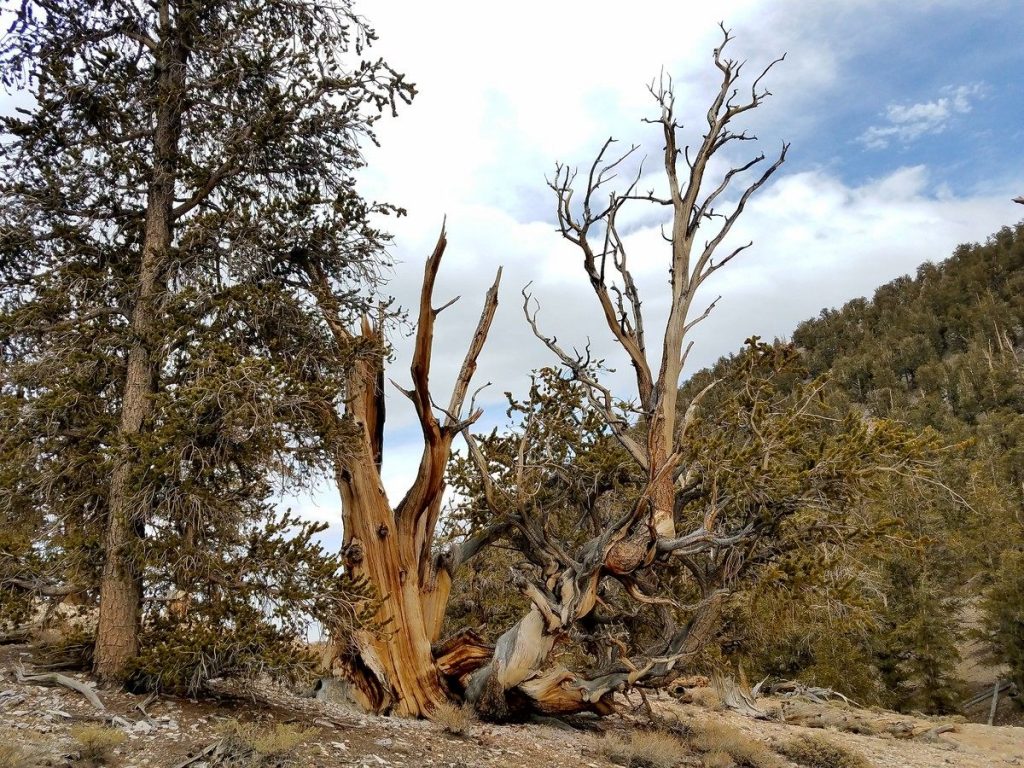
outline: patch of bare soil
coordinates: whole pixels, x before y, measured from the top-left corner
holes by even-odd
[[[768,719],[760,720],[741,716],[728,711],[716,711],[659,698],[652,702],[656,712],[670,719],[724,722],[774,749],[801,736],[819,735],[865,758],[869,764],[878,768],[934,768],[938,766],[955,766],[959,768],[1000,768],[1004,766],[1024,766],[1024,728],[986,725],[962,722],[963,718],[916,717],[875,709],[859,709],[836,703],[821,704],[799,703],[771,698],[758,699],[758,705],[768,713]]]
[[[293,765],[329,768],[344,766],[470,768],[474,766],[548,766],[552,768],[605,767],[611,763],[585,756],[591,744],[576,731],[545,725],[493,726],[473,722],[464,736],[451,735],[429,722],[362,716],[333,704],[272,689],[256,691],[251,698],[226,696],[218,701],[192,701],[161,696],[141,709],[147,698],[116,691],[97,690],[105,709],[97,711],[82,694],[65,688],[17,681],[19,667],[28,675],[36,673],[26,646],[0,646],[0,745],[11,744],[25,747],[30,757],[25,766],[81,767],[81,746],[71,732],[83,723],[105,724],[124,732],[128,739],[111,749],[109,765],[121,768],[172,768],[186,764],[191,768],[213,768],[201,754],[221,739],[226,725],[233,720],[258,723],[262,732],[271,733],[277,724],[291,724],[302,729],[316,729],[293,754]],[[66,672],[69,678],[96,688],[86,675]]]
[[[981,612],[975,603],[968,603],[961,611],[961,624],[967,631],[967,638],[959,646],[961,660],[957,668],[957,676],[966,683],[969,704],[964,709],[965,716],[972,722],[986,723],[990,713],[994,683],[1008,678],[1008,668],[1004,665],[993,664],[989,658],[983,643],[970,635],[970,631],[981,629]],[[1007,693],[1001,693],[997,698],[994,725],[1024,726],[1024,709]]]
[[[649,716],[643,707],[575,729],[555,722],[502,726],[471,722],[462,734],[446,733],[439,724],[358,715],[336,703],[300,697],[278,689],[264,688],[245,697],[224,695],[220,700],[197,702],[163,696],[147,703],[146,698],[115,691],[97,691],[105,709],[98,711],[81,692],[19,679],[18,672],[28,676],[35,672],[26,646],[0,646],[0,744],[27,748],[18,753],[24,762],[0,768],[77,768],[84,765],[81,742],[72,733],[83,724],[105,725],[125,734],[125,740],[111,747],[106,765],[127,768],[199,768],[282,766],[284,761],[225,763],[212,748],[223,740],[227,726],[235,721],[257,724],[250,732],[270,734],[283,723],[305,734],[290,756],[293,767],[336,768],[351,766],[362,768],[472,768],[479,766],[530,768],[611,768],[617,756],[605,746],[649,727]],[[944,765],[977,768],[1024,766],[1024,729],[959,723],[823,705],[836,711],[797,712],[792,702],[759,699],[769,714],[769,720],[756,720],[679,701],[667,695],[648,698],[658,721],[682,724],[724,723],[775,751],[801,734],[822,734],[863,756],[876,768],[931,768]],[[692,749],[677,765],[702,766],[704,758]],[[815,719],[818,728],[782,721],[786,718]],[[86,675],[68,673],[68,677],[94,689]],[[861,719],[857,734],[846,731],[857,717]],[[779,765],[796,765],[780,757]]]

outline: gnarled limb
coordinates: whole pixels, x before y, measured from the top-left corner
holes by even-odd
[[[494,652],[494,645],[485,642],[475,631],[466,629],[434,646],[433,652],[438,670],[445,678],[457,683],[463,690],[467,685],[471,674],[491,660]]]
[[[2,580],[3,586],[13,586],[25,591],[33,593],[43,597],[66,597],[73,594],[79,594],[95,588],[96,584],[63,584],[13,577]]]
[[[623,656],[613,668],[588,677],[559,666],[548,668],[545,663],[558,636],[567,626],[551,629],[537,605],[512,629],[503,635],[497,644],[492,662],[474,674],[467,689],[467,696],[483,718],[500,721],[520,718],[533,711],[551,715],[564,715],[588,711],[606,715],[613,711],[613,695],[631,687],[658,687],[674,680],[676,667],[695,656],[708,641],[717,624],[725,592],[711,594],[697,606],[693,617],[686,627],[674,633],[657,653],[647,657],[634,659]],[[584,600],[575,602],[583,608],[588,602]],[[554,605],[548,611],[554,613]]]
[[[411,372],[413,383],[412,391],[402,390],[414,404],[424,437],[424,447],[416,478],[406,495],[394,509],[403,539],[411,539],[422,577],[427,575],[429,549],[432,544],[444,488],[444,475],[454,437],[476,421],[482,413],[478,409],[463,420],[461,416],[462,406],[496,310],[501,273],[500,267],[494,281],[486,296],[484,306],[453,389],[443,424],[439,422],[434,412],[434,402],[429,389],[429,377],[433,343],[434,320],[451,302],[436,310],[432,304],[435,280],[447,242],[443,227],[435,249],[425,266]]]

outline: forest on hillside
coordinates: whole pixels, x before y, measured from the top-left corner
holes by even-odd
[[[791,340],[809,377],[828,377],[827,396],[841,408],[855,408],[872,417],[898,420],[916,431],[934,434],[939,444],[934,472],[926,484],[905,485],[899,478],[876,502],[868,517],[871,525],[893,524],[884,537],[897,535],[900,546],[868,540],[813,584],[824,593],[794,611],[801,589],[756,595],[736,629],[737,653],[749,656],[755,669],[774,674],[802,673],[866,699],[893,706],[955,711],[960,699],[955,669],[962,641],[981,632],[997,661],[1009,664],[1018,687],[1024,683],[1021,649],[1024,569],[1024,224],[996,231],[986,242],[960,245],[950,257],[921,264],[915,276],[905,276],[878,288],[871,299],[857,299],[796,326]],[[738,363],[730,358],[693,378],[685,392]],[[834,624],[820,625],[822,601],[834,600]],[[768,633],[756,631],[771,615],[791,617]],[[860,583],[859,601],[849,601],[850,583]]]
[[[359,178],[380,121],[399,117],[418,92],[406,75],[370,53],[377,34],[349,0],[23,1],[0,45],[0,82],[27,102],[0,116],[0,640],[26,645],[40,668],[79,671],[107,691],[203,697],[221,680],[269,683],[300,691],[335,683],[347,705],[372,714],[437,719],[456,710],[493,723],[616,715],[628,694],[684,689],[696,675],[728,681],[731,706],[760,716],[747,685],[755,679],[801,680],[869,704],[939,713],[956,712],[963,695],[955,670],[961,641],[974,632],[1022,688],[1024,577],[1024,228],[1011,228],[801,326],[788,342],[757,339],[710,369],[684,378],[694,327],[710,314],[703,284],[751,246],[732,243],[733,225],[787,162],[789,143],[756,144],[747,121],[772,96],[766,85],[784,56],[747,65],[725,25],[711,54],[703,124],[685,129],[669,74],[652,81],[643,128],[662,151],[645,171],[639,145],[599,144],[585,167],[558,163],[547,180],[554,226],[631,380],[628,390],[610,389],[609,363],[559,340],[567,329],[546,327],[530,285],[511,303],[551,364],[533,372],[529,392],[507,394],[507,424],[481,432],[477,366],[505,291],[500,265],[479,288],[479,316],[455,341],[436,334],[449,243],[445,225],[423,261],[418,299],[397,308],[382,278],[392,263],[387,225],[407,210],[363,196]],[[389,393],[410,401],[421,446],[409,488],[397,496],[382,482]],[[662,225],[665,322],[654,328],[633,271],[631,226],[645,217]],[[326,481],[336,490],[344,536],[340,551],[327,551],[318,537],[327,526],[280,509],[278,497]],[[407,371],[396,371],[389,335],[407,315],[414,336]],[[463,349],[450,393],[437,391],[440,343]]]

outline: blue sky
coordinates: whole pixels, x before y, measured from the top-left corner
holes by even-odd
[[[868,22],[871,34],[861,34],[859,43],[847,52],[840,81],[823,96],[822,107],[810,122],[814,129],[797,147],[791,167],[827,166],[847,183],[858,184],[892,170],[893,166],[927,165],[934,185],[947,184],[960,195],[1021,179],[1024,162],[1024,79],[1020,76],[1024,68],[1024,7],[1017,3],[911,4],[896,9],[884,24],[869,25],[873,14],[848,11],[824,31],[839,36],[852,24]]]
[[[376,49],[419,85],[420,96],[399,118],[381,125],[382,149],[368,149],[364,192],[408,207],[409,217],[392,223],[397,261],[389,289],[406,307],[415,305],[421,265],[446,214],[450,244],[437,289],[439,303],[456,294],[464,298],[439,318],[433,380],[437,398],[444,399],[471,333],[482,297],[498,263],[505,267],[501,305],[476,380],[494,382],[481,428],[503,423],[502,390],[524,391],[530,369],[554,362],[523,323],[518,291],[530,281],[541,304],[541,325],[569,345],[590,342],[619,371],[609,378],[615,393],[632,396],[628,368],[604,329],[574,253],[555,234],[552,197],[543,180],[557,160],[586,165],[607,135],[641,144],[656,171],[659,138],[640,122],[652,105],[644,86],[663,69],[674,77],[683,121],[696,127],[716,84],[710,51],[719,43],[718,20],[733,29],[732,55],[748,60],[750,73],[784,51],[788,56],[767,81],[774,95],[748,124],[770,154],[784,139],[792,142],[789,161],[749,207],[731,240],[755,240],[754,248],[711,280],[705,298],[724,297],[712,317],[698,329],[690,372],[735,349],[751,334],[785,337],[799,321],[860,295],[928,260],[942,260],[961,242],[978,241],[1024,214],[1009,198],[1024,192],[1024,9],[1019,2],[740,0],[704,6],[643,0],[624,3],[526,0],[513,6],[450,1],[426,4],[378,0],[364,9],[382,37]],[[404,493],[420,454],[419,433],[409,407],[392,393],[383,480],[394,499]],[[652,328],[664,320],[665,251],[653,225],[637,229],[629,244]],[[305,513],[337,524],[337,492],[327,483],[317,493],[290,501]],[[410,340],[396,331],[393,378],[404,384]]]

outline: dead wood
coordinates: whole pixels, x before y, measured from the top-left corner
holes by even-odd
[[[753,695],[743,690],[732,677],[726,677],[719,675],[713,675],[712,684],[719,696],[723,705],[743,715],[759,719],[764,719],[768,716],[765,711],[756,706]]]
[[[21,644],[28,642],[32,636],[32,628],[28,627],[14,629],[0,634],[0,645]]]
[[[489,661],[494,653],[494,645],[485,642],[475,631],[467,629],[434,646],[432,650],[439,671],[444,676],[460,682],[463,688],[467,677]]]
[[[107,709],[93,689],[85,684],[66,676],[57,673],[35,674],[25,674],[23,669],[19,666],[16,671],[16,677],[19,682],[33,683],[41,685],[60,686],[76,692],[84,696],[97,711],[104,713]]]
[[[220,740],[207,746],[195,755],[185,759],[185,760],[174,765],[173,768],[187,768],[213,755],[216,750],[221,746],[222,742]]]

